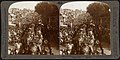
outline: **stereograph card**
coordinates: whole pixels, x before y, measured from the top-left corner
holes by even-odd
[[[4,59],[52,59],[50,58],[57,59],[118,59],[119,57],[119,6],[119,2],[117,1],[2,1],[1,6],[1,57]]]

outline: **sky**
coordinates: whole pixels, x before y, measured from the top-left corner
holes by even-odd
[[[19,2],[16,2],[12,4],[11,4],[9,8],[17,8],[22,9],[27,8],[28,9],[35,10],[35,7],[37,3],[42,2],[40,1],[23,1]]]
[[[81,10],[86,11],[87,6],[92,3],[94,3],[94,1],[76,1],[74,2],[70,2],[66,3],[60,7],[63,9],[67,9],[66,8],[74,10],[77,9]]]
[[[94,2],[92,1],[76,1],[74,2],[70,2],[66,3],[61,6],[62,9],[72,9],[73,10],[77,9],[86,11],[86,7],[90,4]],[[35,7],[37,3],[42,2],[40,1],[20,1],[22,2],[17,2],[12,4],[9,8],[17,8],[22,9],[27,8],[28,9],[35,10]]]

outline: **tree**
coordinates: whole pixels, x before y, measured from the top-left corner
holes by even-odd
[[[109,21],[110,21],[110,12],[109,12],[109,6],[107,4],[100,2],[99,3],[93,3],[89,5],[89,6],[87,7],[87,12],[90,13],[91,16],[92,16],[92,19],[93,19],[95,26],[95,29],[94,29],[94,35],[96,40],[99,40],[100,42],[99,46],[100,46],[101,49],[102,51],[102,55],[104,52],[103,51],[101,43],[102,43],[102,41],[106,40],[106,39],[108,39],[108,41],[110,41],[109,37],[108,37],[109,36],[109,33],[106,33],[109,32],[110,27],[109,26],[110,25],[110,22]],[[108,35],[106,37],[103,36]],[[105,27],[107,25],[108,27]],[[107,28],[108,30],[105,30]],[[104,20],[103,18],[105,18]],[[104,34],[103,34],[104,31]],[[101,38],[103,38],[101,39]],[[106,21],[107,21],[107,22]],[[107,24],[108,24],[108,25]],[[103,40],[102,40],[103,39]]]
[[[49,2],[40,2],[42,3],[38,3],[35,7],[35,12],[37,12],[41,17],[43,26],[41,32],[42,30],[42,34],[45,41],[46,38],[48,40],[48,44],[50,51],[50,55],[52,53],[51,50],[51,45],[54,46],[55,46],[55,48],[59,49],[59,40],[58,38],[59,34],[58,36],[59,28],[59,11],[57,6],[56,5]]]

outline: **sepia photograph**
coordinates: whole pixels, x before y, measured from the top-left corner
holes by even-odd
[[[20,2],[16,2],[10,5],[9,9],[8,10],[8,55],[111,55],[110,28],[110,12],[111,14],[110,6],[106,3],[101,2],[97,1],[74,1],[65,3],[60,6],[62,7],[58,7],[55,3],[47,1],[22,1]]]
[[[62,5],[60,9],[60,19],[59,17],[60,23],[59,21],[60,25],[60,33],[59,31],[60,35],[60,55],[111,55],[110,40],[110,12],[111,12],[108,4],[102,2],[94,1],[77,1],[73,2],[68,2]]]
[[[58,40],[59,34],[59,10],[57,6],[53,3],[52,3],[45,1],[25,1],[21,2],[17,2],[12,4],[9,8],[8,14],[9,12],[8,19],[8,23],[9,27],[8,25],[9,30],[8,33],[9,31],[8,35],[9,33],[8,39],[9,37],[8,42],[8,54],[11,55],[59,55],[59,38]]]

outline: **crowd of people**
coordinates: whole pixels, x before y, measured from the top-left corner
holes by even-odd
[[[71,29],[66,28],[68,27],[64,28],[66,27],[62,28],[62,25],[61,27],[62,29],[60,31],[60,47],[61,51],[60,49],[62,55],[67,55],[76,54],[80,55],[80,54],[84,55],[85,53],[85,55],[100,54],[101,53],[99,47],[99,40],[96,41],[94,37],[94,35],[91,27],[89,30],[89,32],[88,30],[86,34],[86,29],[84,25],[82,28],[79,28],[79,31],[73,30],[74,31],[70,31]],[[74,38],[74,36],[75,32],[76,34]]]
[[[74,25],[74,22],[68,22],[71,21],[72,18],[74,21],[76,17],[79,21],[79,18],[83,17],[86,18],[82,21],[86,21],[85,19],[89,18],[84,16],[85,14],[86,13],[79,10],[72,11],[73,10],[67,9],[63,9],[63,12],[61,12],[61,16],[65,18],[62,19],[61,17],[62,22],[61,20],[60,31],[60,55],[90,55],[101,54],[101,50],[99,45],[100,41],[95,39],[93,31],[94,29],[95,24],[92,22],[76,22]],[[73,17],[74,16],[73,12],[77,13],[77,12],[81,14],[75,17],[70,18],[73,13]],[[68,10],[71,12],[68,13],[65,11]],[[90,18],[89,21],[92,21]],[[64,21],[64,20],[68,20],[69,21]],[[80,16],[82,17],[79,17]]]
[[[99,40],[95,39],[94,28],[95,25],[89,17],[87,13],[78,10],[74,11],[67,9],[65,11],[61,13],[60,18],[59,36],[59,55],[99,55],[103,54],[100,52],[102,52],[100,48],[100,44],[101,42]],[[37,14],[35,13],[36,16],[32,16],[31,14],[35,15],[34,14],[34,12],[26,9],[22,10],[15,8],[13,10],[9,11],[9,17],[8,15],[9,23],[9,32],[8,45],[8,54],[13,55],[20,54],[24,54],[41,55],[54,55],[54,51],[50,51],[52,50],[49,46],[49,41],[43,37],[41,29],[43,26],[44,25],[40,22],[41,20]],[[74,20],[79,20],[81,21],[79,22],[74,22]],[[36,29],[35,26],[35,25],[39,25]],[[91,22],[85,22],[83,21],[86,21],[88,20]],[[76,15],[76,13],[78,13],[81,15]],[[84,17],[83,19],[80,17]],[[21,13],[26,12],[23,14]],[[36,21],[34,21],[35,19]],[[67,11],[68,10],[70,11]],[[31,17],[28,17],[29,16]],[[86,16],[88,17],[85,17]],[[37,21],[37,24],[36,23]]]
[[[50,55],[49,51],[48,40],[44,39],[42,34],[41,29],[43,26],[40,20],[41,20],[37,14],[31,10],[27,9],[24,9],[22,10],[18,8],[11,8],[9,12],[8,19],[9,23],[9,27],[8,32],[9,30],[8,34],[9,32],[8,36],[9,34],[8,41],[8,54],[12,55],[21,54],[25,54],[40,55]],[[53,51],[51,54],[53,55]],[[35,25],[36,23],[36,27]],[[33,15],[35,16],[32,16]],[[37,26],[38,25],[40,26]]]

